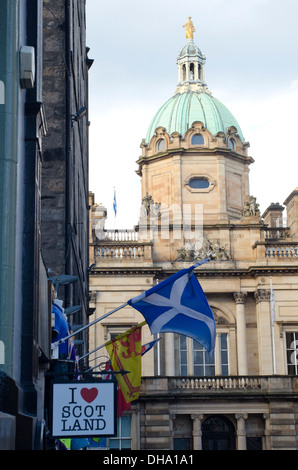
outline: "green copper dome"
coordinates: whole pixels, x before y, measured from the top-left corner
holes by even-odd
[[[208,130],[214,135],[219,131],[226,132],[231,125],[237,128],[237,133],[244,143],[244,139],[238,122],[228,109],[218,100],[208,93],[201,91],[187,91],[185,92],[176,94],[167,101],[158,111],[152,121],[149,127],[146,138],[146,142],[149,143],[157,128],[160,126],[164,127],[169,135],[176,131],[183,135],[191,126],[194,121],[201,121]]]

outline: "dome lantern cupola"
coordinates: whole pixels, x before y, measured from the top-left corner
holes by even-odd
[[[193,33],[195,30],[190,16],[187,22],[184,26],[186,29],[186,36],[187,42],[178,55],[177,59],[178,71],[178,77],[179,83],[175,93],[182,93],[188,91],[204,91],[210,93],[204,80],[204,65],[206,61],[206,57],[194,43],[193,38]]]

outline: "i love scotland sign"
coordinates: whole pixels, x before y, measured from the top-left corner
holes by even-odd
[[[113,381],[101,381],[83,382],[85,381],[56,382],[52,384],[52,437],[67,437],[115,436],[117,432],[116,425],[116,383]]]

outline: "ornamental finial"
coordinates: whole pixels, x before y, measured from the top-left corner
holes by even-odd
[[[188,20],[185,25],[182,26],[186,28],[186,38],[189,39],[193,39],[193,32],[195,32],[196,31],[193,25],[193,23],[190,16],[189,15]]]

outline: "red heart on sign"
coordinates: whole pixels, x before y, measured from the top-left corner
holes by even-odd
[[[89,403],[90,403],[93,401],[94,401],[98,394],[98,389],[96,388],[87,389],[89,388],[84,388],[82,389],[81,390],[81,395],[84,400]]]

